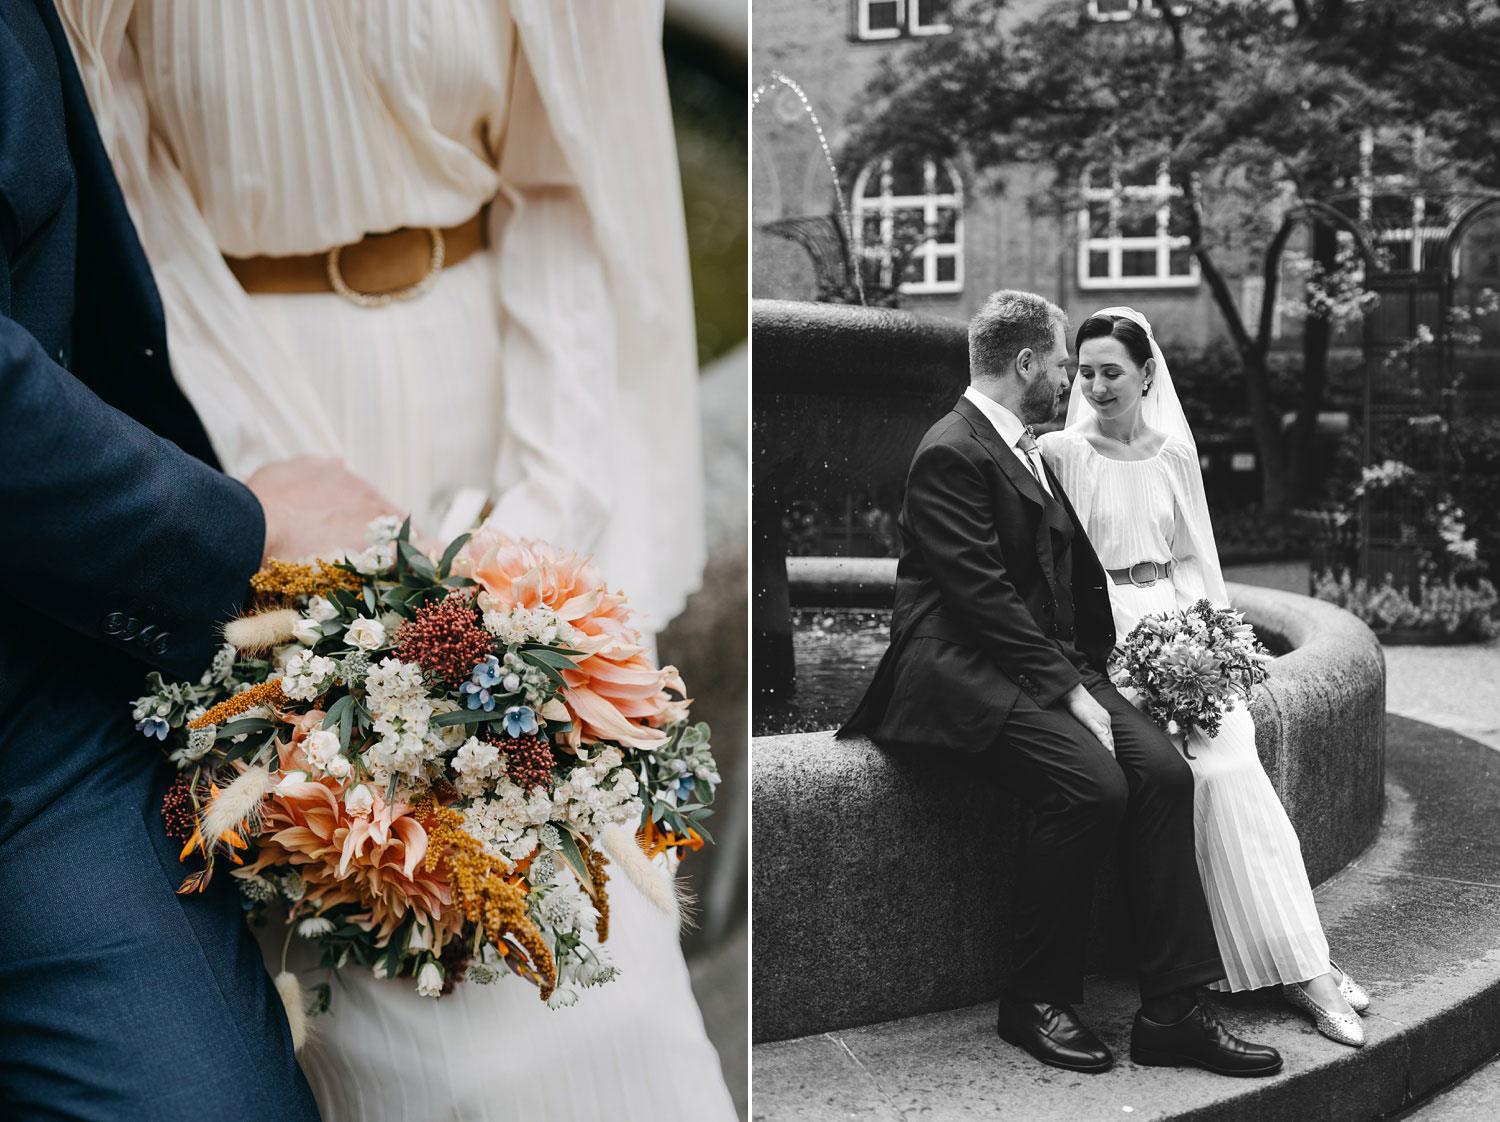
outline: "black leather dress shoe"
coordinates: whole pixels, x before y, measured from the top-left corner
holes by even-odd
[[[1148,1066],[1197,1066],[1222,1075],[1248,1077],[1269,1076],[1281,1070],[1282,1058],[1275,1049],[1241,1040],[1228,1032],[1210,1009],[1200,1003],[1180,1021],[1167,1025],[1157,1024],[1138,1012],[1135,1019],[1131,1044],[1131,1058],[1135,1063]]]
[[[1105,1045],[1079,1021],[1070,1006],[1045,1003],[1002,1000],[999,1008],[998,1031],[1001,1038],[1026,1051],[1045,1064],[1069,1070],[1091,1074],[1104,1072],[1113,1065],[1113,1056]]]

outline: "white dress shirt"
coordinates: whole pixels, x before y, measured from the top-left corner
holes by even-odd
[[[963,396],[977,407],[991,423],[1000,437],[1022,463],[1034,476],[1048,495],[1052,494],[1039,454],[1034,448],[1029,455],[1019,445],[1025,434],[1026,426],[1013,412],[988,397],[971,385],[965,391]]]

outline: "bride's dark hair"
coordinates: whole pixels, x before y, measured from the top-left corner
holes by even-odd
[[[1097,338],[1112,337],[1120,341],[1136,365],[1143,367],[1153,356],[1151,345],[1145,330],[1135,321],[1127,317],[1101,314],[1095,314],[1083,322],[1076,335],[1074,350],[1075,355],[1085,341]]]

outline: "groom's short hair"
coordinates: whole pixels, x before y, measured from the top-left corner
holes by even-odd
[[[1045,355],[1053,347],[1055,328],[1060,325],[1066,330],[1067,317],[1060,307],[1035,294],[1017,290],[1001,290],[992,294],[971,321],[969,331],[970,377],[1002,375],[1021,350],[1029,349]]]

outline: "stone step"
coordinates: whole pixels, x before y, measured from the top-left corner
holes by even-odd
[[[1318,904],[1336,958],[1373,993],[1365,1049],[1349,1049],[1325,1039],[1270,991],[1214,1000],[1231,1030],[1282,1050],[1284,1071],[1270,1079],[1234,1080],[1199,1071],[1137,1067],[1128,1060],[1129,1027],[1137,999],[1127,978],[1107,975],[1091,979],[1080,1012],[1118,1056],[1114,1070],[1092,1078],[1044,1067],[996,1038],[992,1003],[756,1046],[752,1056],[754,1117],[765,1122],[919,1118],[929,1122],[981,1119],[1045,1120],[1159,1119],[1360,1122],[1389,1115],[1446,1086],[1500,1051],[1500,838],[1494,808],[1500,801],[1500,753],[1458,735],[1392,715],[1387,718],[1387,809],[1382,831],[1366,853],[1316,889]]]
[[[1500,1058],[1491,1060],[1458,1081],[1410,1108],[1389,1118],[1389,1122],[1490,1122],[1500,1111]]]

